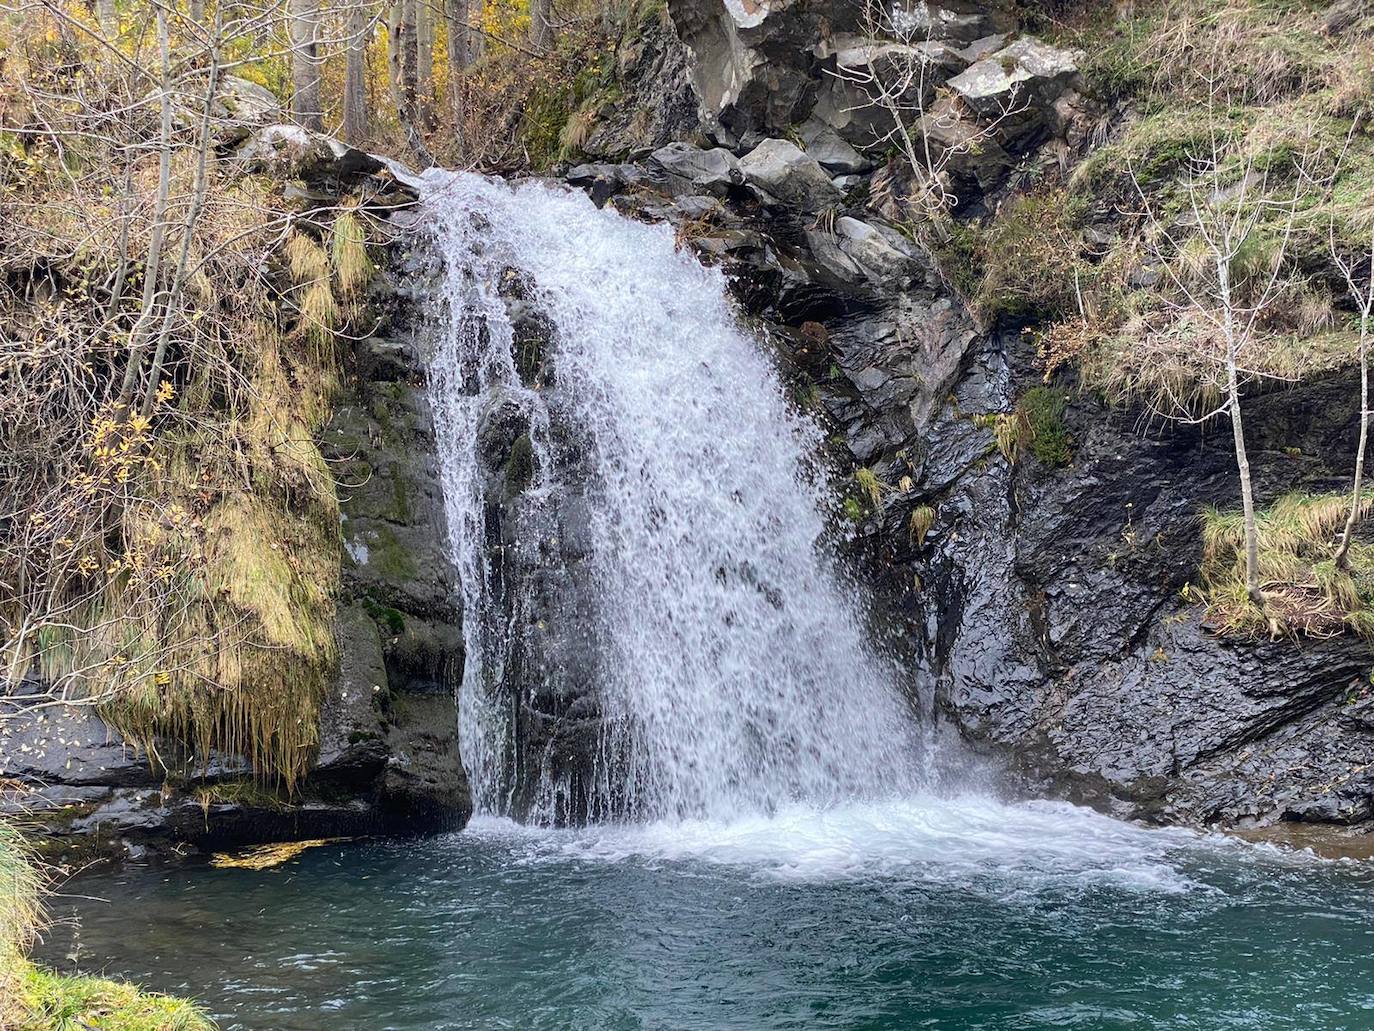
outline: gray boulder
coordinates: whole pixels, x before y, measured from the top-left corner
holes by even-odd
[[[313,182],[376,173],[384,168],[383,162],[375,156],[352,147],[338,140],[291,124],[279,123],[263,127],[251,133],[232,153],[232,159],[243,172],[269,174]]]
[[[786,140],[770,139],[762,143],[739,161],[739,166],[749,184],[764,194],[764,199],[779,202],[806,212],[818,211],[841,200],[842,195],[818,162],[803,152],[794,144]]]
[[[685,194],[708,194],[722,197],[731,187],[743,184],[744,178],[740,164],[732,153],[722,148],[704,150],[684,142],[675,142],[654,151],[646,162],[651,174],[675,196]]]
[[[269,125],[280,122],[283,114],[281,105],[276,95],[261,85],[235,76],[224,76],[220,83],[212,112],[216,125],[216,140],[220,146],[229,146],[247,139],[252,133]]]
[[[992,118],[1022,109],[1034,111],[1047,109],[1073,83],[1079,72],[1080,53],[1056,48],[1032,37],[1025,37],[975,63],[949,80],[948,86],[983,118]]]
[[[866,158],[847,142],[830,126],[814,118],[801,127],[800,133],[806,154],[814,159],[828,172],[835,175],[852,175],[870,170],[874,163]]]

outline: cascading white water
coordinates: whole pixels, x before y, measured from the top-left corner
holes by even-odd
[[[479,463],[479,422],[495,397],[525,414],[533,447],[533,498],[555,503],[562,473],[545,392],[522,384],[512,354],[513,329],[498,286],[514,269],[533,285],[533,303],[552,320],[558,396],[579,436],[591,573],[599,605],[582,633],[597,643],[597,691],[606,729],[590,807],[593,816],[734,818],[798,801],[819,804],[913,791],[920,781],[914,727],[896,684],[896,671],[867,641],[854,591],[838,576],[822,546],[829,499],[812,460],[820,445],[818,429],[790,408],[769,358],[730,310],[723,277],[678,248],[669,227],[640,224],[594,206],[583,194],[536,182],[512,185],[435,169],[424,176],[423,209],[441,262],[445,319],[437,331],[430,376],[453,551],[463,582],[468,657],[462,692],[462,743],[480,812],[507,811],[512,730],[501,692],[509,627],[493,615],[498,589],[483,525],[489,490]],[[556,786],[546,786],[534,821],[551,820]]]

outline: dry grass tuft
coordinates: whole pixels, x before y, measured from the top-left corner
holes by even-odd
[[[1298,492],[1285,495],[1257,516],[1259,545],[1258,568],[1265,605],[1262,610],[1250,601],[1245,587],[1244,526],[1240,513],[1206,509],[1202,517],[1203,573],[1210,624],[1223,634],[1328,637],[1349,631],[1374,639],[1374,545],[1356,541],[1351,546],[1348,569],[1338,569],[1333,560],[1336,542],[1351,508],[1349,494],[1310,494]],[[1358,517],[1364,521],[1374,509],[1374,494],[1362,497]]]

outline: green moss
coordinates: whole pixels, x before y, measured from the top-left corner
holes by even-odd
[[[842,511],[846,519],[856,524],[864,522],[865,517],[865,511],[858,499],[850,497],[845,499],[842,505]]]
[[[512,498],[524,491],[533,480],[535,469],[532,442],[529,434],[522,434],[513,442],[510,455],[506,464],[504,484],[504,494],[507,499]]]
[[[1036,386],[1027,391],[1018,402],[1017,412],[1024,420],[1029,438],[1029,449],[1041,463],[1050,468],[1065,466],[1073,459],[1072,442],[1064,423],[1067,400],[1063,390],[1045,386]]]
[[[406,623],[404,615],[399,611],[383,604],[369,596],[364,598],[362,603],[365,610],[374,621],[394,636],[404,632]]]
[[[558,159],[563,146],[561,138],[564,129],[574,109],[573,92],[569,85],[542,84],[531,93],[525,105],[518,132],[519,141],[528,156],[531,167],[537,170],[549,169]]]
[[[291,809],[289,801],[266,784],[250,779],[238,779],[204,785],[195,789],[194,798],[206,810],[217,804],[229,804],[275,811]]]
[[[404,582],[415,578],[419,574],[413,555],[401,543],[390,528],[384,524],[374,527],[370,532],[368,541],[369,553],[369,565],[384,577],[395,582]]]

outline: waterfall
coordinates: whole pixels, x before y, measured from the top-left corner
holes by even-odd
[[[855,588],[838,573],[823,544],[831,500],[816,458],[823,445],[819,429],[789,404],[767,353],[730,308],[724,277],[676,246],[672,231],[597,209],[583,194],[533,180],[517,185],[433,169],[423,178],[422,211],[436,257],[439,295],[429,376],[453,554],[462,579],[467,660],[461,692],[461,742],[479,810],[544,823],[575,819],[735,819],[799,802],[819,806],[913,791],[920,781],[916,734],[893,667],[868,641]],[[529,344],[529,325],[540,326],[547,341]]]

